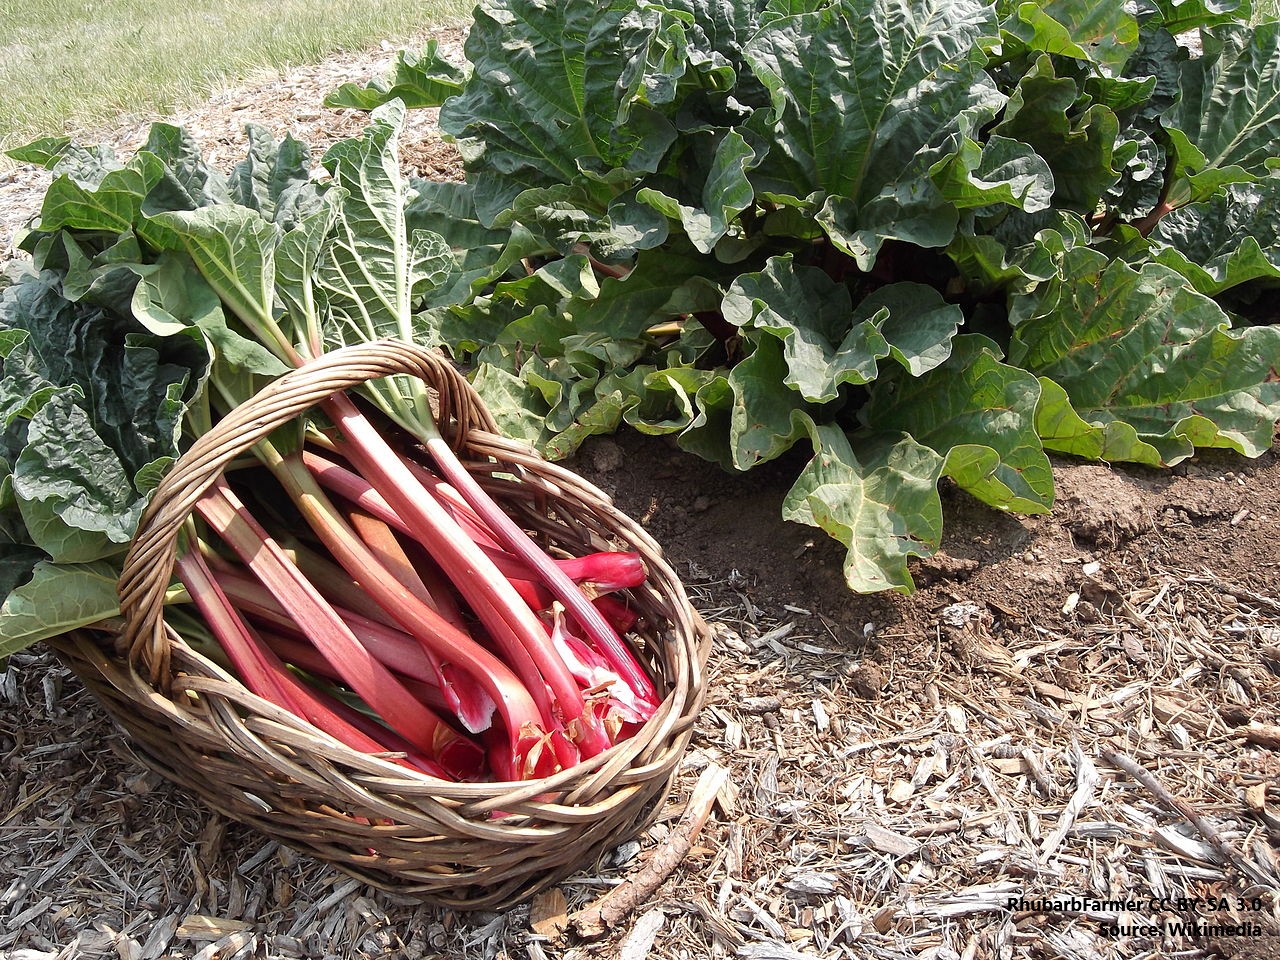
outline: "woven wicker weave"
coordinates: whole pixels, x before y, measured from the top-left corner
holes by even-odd
[[[528,448],[498,435],[492,418],[468,383],[441,357],[417,347],[386,341],[339,350],[288,374],[234,411],[185,453],[159,487],[134,539],[120,583],[124,623],[118,632],[80,630],[50,643],[131,737],[143,761],[220,812],[331,863],[369,883],[453,907],[490,908],[515,902],[594,862],[601,851],[634,835],[646,825],[667,793],[703,698],[708,633],[658,547],[639,525],[615,508],[602,492]],[[620,547],[642,553],[651,573],[647,584],[631,593],[644,618],[637,653],[655,678],[664,701],[659,711],[636,735],[598,756],[547,779],[520,783],[446,783],[352,750],[247,690],[235,678],[188,646],[163,620],[162,598],[171,578],[178,533],[201,492],[259,439],[333,393],[394,373],[424,380],[438,398],[440,428],[495,497],[543,541],[577,552]]]

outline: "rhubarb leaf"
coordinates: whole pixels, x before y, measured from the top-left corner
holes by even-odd
[[[1123,65],[1138,44],[1139,32],[1136,17],[1122,4],[1097,3],[1090,0],[1034,0],[1013,4],[1011,14],[1001,25],[1004,35],[1003,56],[1015,55],[1026,49],[1098,64],[1104,71],[1114,72]]]
[[[1280,73],[1274,66],[1280,59],[1280,22],[1271,21],[1252,28],[1241,24],[1223,25],[1203,34],[1203,55],[1186,60],[1180,65],[1179,98],[1166,114],[1163,121],[1176,148],[1180,190],[1189,190],[1191,200],[1206,200],[1221,184],[1249,181],[1266,174],[1275,155],[1273,145],[1280,137]]]
[[[1253,184],[1229,184],[1207,200],[1186,205],[1163,217],[1150,237],[1158,246],[1153,258],[1187,277],[1200,292],[1212,296],[1243,283],[1261,279],[1273,283],[1280,279],[1280,177],[1272,175]]]
[[[370,110],[398,98],[408,108],[440,106],[448,98],[460,92],[465,84],[469,71],[451,63],[440,54],[438,40],[430,39],[420,56],[403,50],[397,54],[397,60],[390,75],[384,79],[376,80],[364,87],[348,82],[325,98],[324,106]]]
[[[975,497],[999,509],[1031,513],[1045,513],[1053,503],[1052,469],[1035,429],[1035,415],[1041,387],[1036,377],[1016,366],[1000,362],[1000,353],[995,343],[977,334],[964,334],[952,339],[952,355],[947,363],[917,378],[889,374],[878,379],[860,417],[876,432],[903,431],[946,458],[943,472]]]
[[[1225,447],[1255,457],[1271,446],[1274,425],[1280,417],[1280,380],[1276,373],[1276,358],[1280,356],[1280,327],[1266,326],[1235,330],[1219,305],[1196,291],[1183,276],[1158,263],[1147,263],[1137,270],[1122,262],[1111,262],[1095,251],[1078,247],[1063,258],[1060,275],[1034,295],[1016,299],[1013,305],[1014,336],[1010,348],[1010,361],[1058,383],[1081,419],[1102,428],[1115,420],[1130,424],[1143,442],[1158,450],[1163,464],[1176,464],[1201,447]]]
[[[758,134],[775,142],[751,177],[758,195],[814,205],[822,229],[866,271],[887,239],[898,239],[926,247],[945,246],[955,232],[956,213],[929,177],[928,147],[991,117],[1003,101],[981,69],[974,41],[993,26],[991,8],[978,2],[938,2],[934,0],[844,0],[811,12],[772,20],[747,44],[746,58],[770,92],[772,110],[755,112],[749,123]]]
[[[613,169],[635,174],[654,171],[675,136],[675,127],[654,107],[664,89],[669,97],[674,80],[685,69],[683,60],[669,63],[670,73],[646,70],[662,42],[662,15],[655,9],[640,9],[628,2],[582,3],[575,0],[481,0],[464,49],[474,72],[461,93],[446,100],[440,114],[440,128],[457,138],[468,166],[476,168],[476,207],[486,226],[524,190],[573,180],[579,173],[604,177]]]
[[[119,614],[119,598],[115,588],[120,570],[111,563],[101,561],[93,563],[58,564],[47,562],[37,563],[29,580],[10,591],[0,604],[0,658],[40,641],[98,622]]]
[[[403,126],[404,106],[394,101],[374,111],[362,136],[337,142],[322,159],[336,186],[344,191],[337,208],[335,234],[325,247],[316,278],[326,297],[332,328],[329,332],[332,346],[393,336],[411,342],[415,335],[414,310],[426,292],[444,280],[452,268],[454,258],[443,240],[435,233],[408,230],[404,208],[413,195],[400,169],[397,139]]]
[[[887,310],[864,317],[855,317],[848,288],[831,280],[820,268],[794,266],[791,256],[770,258],[762,272],[739,275],[725,296],[722,309],[725,319],[738,326],[760,330],[780,339],[785,347],[785,366],[779,370],[785,383],[810,402],[825,402],[835,398],[842,383],[865,384],[877,375],[877,359],[889,354],[889,346],[877,327],[889,316]]]
[[[733,464],[736,469],[745,470],[775,458],[790,448],[805,432],[805,424],[811,422],[805,411],[806,405],[800,395],[783,385],[788,364],[782,356],[782,345],[773,336],[761,336],[749,356],[737,363],[729,373],[728,381],[733,394],[729,439]]]
[[[937,485],[943,470],[944,457],[907,436],[887,436],[860,441],[855,450],[842,430],[832,425],[809,426],[815,454],[784,499],[783,518],[821,528],[848,549],[843,567],[845,579],[852,589],[863,592],[891,589],[907,594],[914,586],[906,564],[909,556],[931,556],[942,539],[942,511]]]

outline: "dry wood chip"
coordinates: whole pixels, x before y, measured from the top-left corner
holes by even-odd
[[[1280,750],[1280,726],[1263,724],[1254,722],[1236,732],[1241,734],[1250,742],[1271,750]]]
[[[802,896],[833,894],[839,883],[839,878],[836,874],[827,872],[805,872],[794,875],[782,885],[789,892]]]
[[[618,953],[619,960],[645,960],[649,956],[655,940],[666,921],[665,912],[659,907],[655,907],[640,916],[634,923],[631,929],[620,943]]]
[[[737,949],[737,956],[746,960],[821,960],[818,954],[797,950],[788,944],[774,941],[758,943],[745,944]]]
[[[888,905],[879,909],[872,917],[872,925],[878,933],[884,934],[888,932],[893,925],[897,912],[897,908],[893,905]]]
[[[1215,863],[1221,859],[1213,847],[1209,844],[1188,836],[1173,825],[1169,825],[1156,828],[1155,833],[1157,838],[1171,850],[1183,857],[1207,863]]]
[[[775,938],[785,938],[786,934],[784,929],[773,916],[760,905],[748,896],[743,896],[730,911],[730,918],[742,923],[756,922]]]
[[[816,728],[820,734],[825,734],[830,726],[830,718],[826,709],[823,703],[820,699],[814,699],[811,704],[811,708]]]
[[[256,943],[256,935],[246,931],[240,931],[229,935],[209,944],[193,955],[192,960],[234,960],[245,955],[251,951]]]
[[[1040,854],[1042,860],[1046,860],[1056,852],[1071,829],[1080,813],[1093,801],[1100,776],[1092,761],[1076,745],[1073,749],[1076,771],[1076,790],[1059,816],[1056,826],[1042,841]]]
[[[1009,899],[1021,896],[1022,887],[1013,881],[999,881],[987,884],[976,885],[948,894],[913,903],[911,912],[938,919],[945,919],[981,913],[1006,911]]]
[[[908,856],[918,851],[922,845],[920,841],[873,824],[868,824],[863,827],[862,834],[848,842],[858,845],[869,847],[891,856]]]
[[[567,900],[562,890],[556,887],[535,896],[531,901],[529,919],[531,928],[539,935],[553,939],[557,938],[563,931],[569,922]]]
[[[914,795],[915,791],[915,787],[911,781],[903,779],[898,779],[892,785],[887,795],[888,799],[893,802],[899,804],[904,803]]]
[[[251,926],[244,921],[236,919],[195,914],[185,916],[176,929],[176,936],[180,939],[186,939],[200,941],[217,941],[231,934],[246,930]]]
[[[782,709],[782,704],[776,696],[754,696],[741,699],[737,704],[737,708],[743,713],[755,715],[760,715],[777,712]]]
[[[1249,808],[1257,812],[1262,812],[1266,807],[1266,785],[1263,783],[1257,783],[1245,789],[1245,801]]]
[[[163,955],[174,938],[175,934],[180,922],[180,915],[175,913],[158,920],[152,927],[141,949],[142,960],[154,960]]]

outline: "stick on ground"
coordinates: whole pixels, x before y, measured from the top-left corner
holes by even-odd
[[[571,916],[571,927],[585,939],[600,937],[639,907],[647,903],[653,893],[674,870],[688,853],[709,817],[716,796],[728,779],[728,770],[713,763],[704,769],[691,794],[683,819],[664,844],[653,853],[645,864],[618,886],[592,904]]]
[[[1132,759],[1109,747],[1104,747],[1101,752],[1104,759],[1125,772],[1150,792],[1158,801],[1190,822],[1211,845],[1240,873],[1253,883],[1268,887],[1273,886],[1273,880],[1263,873],[1190,804],[1172,794],[1155,775]]]

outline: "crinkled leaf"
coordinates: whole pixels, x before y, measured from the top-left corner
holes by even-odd
[[[1186,276],[1200,292],[1212,296],[1237,285],[1259,279],[1280,280],[1280,177],[1272,176],[1253,184],[1230,184],[1207,200],[1184,206],[1161,218],[1150,238],[1160,245],[1152,258]]]
[[[879,330],[888,345],[888,354],[914,377],[920,376],[944,363],[951,355],[953,338],[965,317],[958,305],[947,303],[934,287],[912,282],[901,282],[881,287],[867,296],[857,307],[857,316],[879,316],[881,311],[887,311],[887,316],[879,322]]]
[[[478,366],[472,378],[472,384],[490,409],[496,419],[500,432],[504,435],[539,446],[546,438],[545,419],[546,405],[538,391],[518,376],[493,364],[483,363]]]
[[[468,76],[468,69],[453,64],[440,55],[438,40],[430,39],[421,55],[415,55],[407,51],[400,51],[392,71],[388,77],[372,81],[369,85],[362,87],[354,83],[345,83],[324,99],[324,106],[371,110],[394,99],[400,99],[407,108],[438,107],[448,98],[461,92]]]
[[[155,269],[140,280],[132,301],[132,315],[152,332],[161,336],[171,336],[194,327],[207,337],[214,350],[219,367],[272,377],[281,376],[289,368],[256,340],[244,336],[228,328],[218,296],[200,274],[193,271],[184,258],[166,254],[158,261]]]
[[[286,229],[295,225],[299,219],[314,212],[319,203],[317,186],[310,181],[311,160],[309,147],[289,134],[277,143],[266,128],[251,124],[247,126],[248,155],[234,166],[229,178],[229,191],[234,202],[257,211],[266,219],[276,222]]]
[[[663,16],[658,10],[639,10],[630,2],[583,3],[572,0],[484,0],[477,7],[465,51],[474,68],[472,78],[461,93],[443,104],[440,127],[458,138],[469,169],[476,171],[476,205],[482,223],[488,225],[522,190],[572,181],[581,170],[597,177],[623,170],[636,174],[654,171],[676,134],[673,125],[651,105],[661,75],[648,70],[655,46],[663,43]],[[684,61],[670,64],[674,71],[683,73]]]
[[[316,282],[316,276],[325,243],[333,227],[342,190],[330,190],[325,196],[319,209],[299,219],[294,226],[281,236],[273,255],[275,294],[286,310],[287,320],[281,317],[281,326],[290,332],[292,340],[319,347],[325,302]]]
[[[698,386],[694,394],[695,415],[689,425],[677,435],[677,443],[681,448],[705,459],[717,463],[727,470],[735,469],[729,439],[734,398],[732,389],[727,378],[721,371],[717,371]]]
[[[1052,469],[1035,429],[1035,415],[1041,387],[1035,376],[1018,367],[1002,363],[997,345],[981,335],[965,334],[952,339],[952,356],[945,364],[917,378],[884,375],[877,381],[860,416],[875,431],[902,431],[946,457],[944,472],[975,497],[999,509],[1031,513],[1047,512],[1053,501]]]
[[[856,451],[839,426],[814,424],[809,430],[816,453],[789,492],[783,506],[783,518],[819,527],[848,548],[843,568],[846,581],[853,590],[871,592],[889,589],[908,593],[915,587],[906,565],[908,556],[931,556],[942,539],[942,511],[937,485],[943,469],[943,457],[908,436],[889,436],[860,441]]]
[[[1130,462],[1159,467],[1162,462],[1159,450],[1141,439],[1133,426],[1120,420],[1094,423],[1084,420],[1074,409],[1065,390],[1051,379],[1042,376],[1040,398],[1036,414],[1036,428],[1046,448],[1090,460],[1108,462]]]
[[[1022,76],[1010,98],[1003,121],[994,128],[993,133],[1031,146],[1048,164],[1053,176],[1055,205],[1087,214],[1094,212],[1102,195],[1116,182],[1118,175],[1111,164],[1120,128],[1116,115],[1103,105],[1094,105],[1081,112],[1072,109],[1081,92],[1074,78],[1056,76],[1053,61],[1047,55],[1039,58],[1031,69]]]
[[[120,459],[130,479],[155,458],[175,454],[184,408],[183,399],[193,394],[208,362],[205,348],[191,336],[154,337],[132,318],[117,316],[97,308],[68,302],[60,294],[55,275],[50,271],[38,277],[29,276],[0,293],[0,334],[9,330],[10,342],[21,340],[5,352],[4,372],[7,376],[19,355],[25,355],[24,365],[48,383],[77,393],[97,432]]]
[[[119,601],[115,586],[120,572],[114,565],[102,561],[93,563],[61,564],[42,562],[35,565],[33,575],[26,583],[9,593],[0,606],[0,658],[39,641],[119,615]]]
[[[275,250],[280,238],[281,229],[250,208],[222,203],[193,210],[161,213],[151,219],[176,238],[176,246],[190,257],[203,277],[235,315],[252,328],[261,329],[273,322],[275,291]]]
[[[205,206],[229,203],[231,199],[226,176],[204,162],[197,144],[184,128],[165,123],[153,123],[149,130],[148,138],[142,149],[159,160],[162,165],[162,175],[148,192],[141,209],[142,214],[149,215],[169,211],[192,210]]]
[[[669,218],[679,221],[690,241],[701,253],[710,253],[721,239],[729,232],[735,217],[752,204],[754,194],[746,173],[756,154],[739,132],[731,130],[722,139],[716,149],[711,169],[702,190],[701,207],[687,206],[655,190],[641,189],[638,194],[639,201],[649,204]]]
[[[404,107],[395,101],[375,110],[363,135],[337,142],[322,159],[337,185],[345,190],[337,210],[335,236],[326,246],[316,277],[324,290],[333,326],[334,345],[392,336],[411,342],[414,338],[413,310],[425,293],[446,278],[454,262],[449,248],[438,235],[424,231],[408,232],[404,210],[413,192],[400,172],[397,139],[403,125]]]
[[[69,173],[60,173],[50,185],[41,204],[39,224],[41,230],[48,231],[65,228],[119,234],[135,226],[144,199],[164,175],[164,164],[150,153],[138,153],[125,166],[107,170],[95,181],[83,181]]]
[[[98,251],[80,241],[72,231],[60,231],[57,235],[65,259],[59,268],[62,273],[62,295],[71,301],[82,301],[107,308],[119,313],[127,312],[129,301],[139,276],[151,268],[143,262],[147,259],[132,231],[123,232],[115,242]],[[52,257],[40,258],[47,263]]]
[[[781,381],[811,402],[825,402],[835,398],[842,383],[865,384],[877,376],[877,359],[889,355],[889,346],[877,327],[888,316],[887,311],[855,316],[848,288],[831,280],[821,269],[794,265],[789,255],[771,258],[763,271],[739,275],[727,292],[721,309],[726,320],[740,327],[750,326],[780,339],[784,345],[785,365],[777,369]]]
[[[1118,420],[1132,425],[1142,440],[1158,450],[1165,465],[1190,457],[1196,446],[1227,447],[1253,457],[1270,448],[1274,424],[1280,417],[1280,379],[1275,370],[1280,351],[1280,327],[1230,328],[1229,318],[1216,303],[1194,290],[1185,278],[1161,264],[1147,263],[1139,270],[1080,247],[1065,256],[1060,275],[1035,294],[1014,300],[1011,311],[1016,330],[1010,348],[1010,360],[1061,385],[1081,419],[1099,426]]]
[[[972,226],[965,226],[946,251],[965,279],[968,289],[975,294],[1003,290],[1018,294],[1028,292],[1055,275],[1063,251],[1090,242],[1090,233],[1084,221],[1075,214],[1054,210],[1032,217],[1017,217],[1026,222],[1006,234],[999,231],[979,232]]]
[[[729,438],[733,463],[736,469],[745,470],[775,458],[790,448],[804,433],[809,420],[803,398],[783,383],[789,367],[782,354],[782,344],[773,336],[760,336],[749,356],[735,364],[728,377],[733,396]]]
[[[564,305],[564,313],[582,330],[603,332],[620,339],[634,339],[641,336],[648,327],[675,317],[719,309],[723,292],[717,281],[722,275],[727,282],[733,273],[718,268],[704,259],[684,254],[673,244],[668,248],[641,253],[632,271],[622,278],[608,277],[601,283],[599,296],[592,298],[575,298]]]
[[[1114,71],[1124,64],[1138,43],[1139,30],[1136,18],[1123,4],[1096,2],[1092,0],[1035,0],[1015,4],[1011,14],[1001,25],[1006,35],[1003,53],[1007,55],[1018,53],[1023,49],[1072,58],[1097,64],[1105,70]]]
[[[64,154],[71,145],[71,137],[61,136],[40,137],[28,143],[5,151],[5,155],[18,162],[33,164],[51,169]]]
[[[1183,61],[1179,74],[1180,98],[1163,117],[1178,153],[1178,163],[1192,200],[1204,199],[1223,183],[1247,181],[1267,173],[1268,162],[1275,157],[1274,143],[1280,139],[1280,58],[1280,22],[1265,22],[1253,28],[1238,24],[1222,26],[1203,35],[1203,55]]]
[[[1250,0],[1145,0],[1156,8],[1160,20],[1167,31],[1175,35],[1201,28],[1239,21],[1246,22],[1250,19]]]
[[[13,487],[30,540],[56,562],[84,562],[117,554],[132,537],[143,507],[118,456],[99,436],[85,411],[76,402],[77,397],[68,390],[51,397],[29,421],[26,445],[13,465]]]
[[[944,2],[933,0],[846,0],[812,13],[772,20],[747,44],[746,57],[771,94],[772,111],[756,111],[750,125],[774,144],[751,177],[758,193],[801,200],[816,194],[819,221],[832,239],[869,271],[884,240],[894,238],[928,247],[944,246],[954,233],[957,217],[926,173],[941,157],[926,161],[924,149],[958,128],[960,120],[973,110],[989,118],[1003,101],[981,70],[975,39],[993,25],[991,7],[971,0]]]
[[[1053,175],[1047,163],[1027,144],[999,136],[992,136],[984,145],[964,136],[956,153],[940,163],[931,173],[946,200],[958,208],[980,207],[998,203],[1013,206],[1031,214],[1049,208],[1055,187]]]

